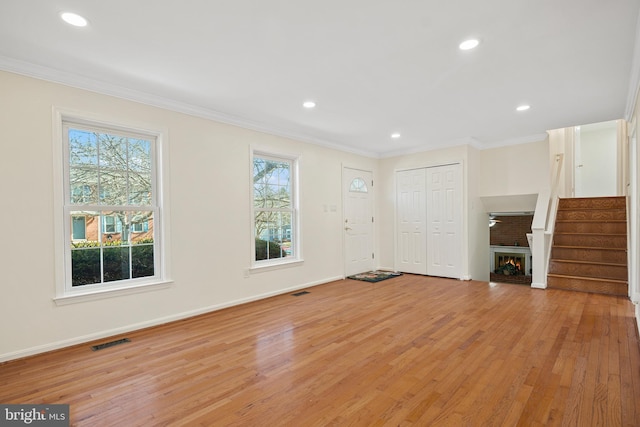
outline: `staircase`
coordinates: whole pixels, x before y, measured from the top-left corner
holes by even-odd
[[[628,296],[627,243],[626,202],[625,197],[605,197],[601,198],[584,198],[560,199],[557,214],[547,281],[547,288],[562,289],[624,296]]]

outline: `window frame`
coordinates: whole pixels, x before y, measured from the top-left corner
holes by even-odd
[[[59,305],[86,301],[168,287],[172,284],[168,263],[169,255],[168,251],[169,231],[166,226],[169,217],[168,202],[168,165],[166,156],[167,130],[154,128],[125,120],[115,120],[95,115],[53,107],[54,136],[53,140],[54,156],[54,217],[56,226],[54,230],[56,245],[55,257],[56,273],[56,283],[54,301]],[[154,224],[154,276],[129,279],[72,287],[71,272],[71,247],[69,239],[72,231],[72,212],[77,211],[80,205],[71,203],[71,184],[69,180],[69,163],[68,128],[81,129],[137,137],[152,140],[151,163],[152,200],[149,206],[144,206],[142,210],[153,212]],[[98,200],[99,211],[131,211],[140,210],[141,206],[131,205],[100,205]],[[85,210],[91,210],[98,205],[88,205]],[[102,220],[98,227],[103,227]]]
[[[300,182],[299,178],[300,160],[301,156],[297,154],[285,153],[280,152],[269,149],[260,148],[251,146],[250,149],[249,173],[250,177],[250,198],[251,212],[250,219],[251,223],[250,230],[250,272],[264,271],[297,265],[303,263],[302,248],[301,217],[299,201],[299,192]],[[255,158],[265,158],[270,160],[290,162],[291,168],[290,172],[291,186],[290,194],[291,227],[288,232],[291,234],[291,244],[294,249],[293,255],[279,258],[274,258],[262,260],[256,260],[256,252],[255,243],[256,227],[255,220],[256,210],[254,200],[254,162]]]

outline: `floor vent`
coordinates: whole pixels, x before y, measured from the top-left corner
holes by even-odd
[[[126,342],[130,342],[129,338],[125,338],[121,339],[96,345],[95,345],[90,348],[94,351],[100,350],[106,348],[121,344]]]
[[[300,291],[302,292],[298,292],[291,295],[293,296],[297,296],[295,297],[307,294],[311,293],[307,291]]]

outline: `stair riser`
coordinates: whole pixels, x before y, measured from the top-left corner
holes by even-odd
[[[557,215],[557,220],[596,220],[600,221],[615,220],[626,220],[626,211],[624,210],[558,210]]]
[[[566,275],[591,278],[597,278],[628,281],[628,274],[626,266],[605,265],[593,264],[583,264],[568,262],[561,262],[551,260],[549,267],[549,273],[554,274]]]
[[[559,278],[550,276],[547,280],[547,287],[554,289],[561,289],[605,294],[623,296],[628,296],[628,285],[618,283],[603,281],[592,281],[568,278]]]
[[[625,222],[557,222],[555,229],[556,232],[571,233],[602,233],[625,234],[627,231],[627,226]]]
[[[560,246],[576,246],[602,248],[609,248],[626,249],[626,235],[618,236],[610,235],[562,234],[554,233],[554,237],[553,244]]]
[[[583,198],[561,199],[559,200],[558,209],[569,209],[573,210],[578,209],[603,209],[626,208],[626,199],[623,197],[607,197],[603,198]]]
[[[551,255],[551,259],[574,260],[578,260],[590,262],[604,262],[626,264],[627,262],[627,253],[623,250],[610,250],[588,249],[560,248],[553,247]]]

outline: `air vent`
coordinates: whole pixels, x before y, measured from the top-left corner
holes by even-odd
[[[129,338],[125,338],[121,339],[96,345],[95,345],[90,348],[94,351],[100,350],[106,348],[125,343],[126,342],[130,342]]]
[[[297,293],[292,294],[292,296],[297,296],[295,297],[307,294],[311,293],[307,291],[302,291]]]

